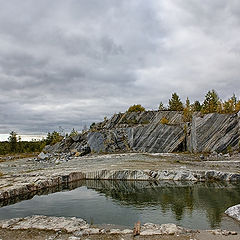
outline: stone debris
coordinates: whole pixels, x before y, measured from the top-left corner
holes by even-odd
[[[81,240],[81,238],[73,236],[71,236],[67,239],[70,240]]]
[[[142,229],[140,233],[140,235],[144,236],[155,235],[169,235],[180,234],[189,232],[190,231],[186,229],[178,226],[174,224],[162,224],[162,225],[150,223],[145,223],[142,227]]]
[[[109,233],[112,234],[121,234],[122,233],[120,229],[110,229]]]
[[[63,231],[74,235],[69,239],[75,240],[73,239],[79,239],[83,236],[93,235],[100,234],[108,234],[112,235],[119,234],[124,234],[142,235],[142,236],[162,234],[169,235],[185,233],[187,232],[187,230],[174,224],[163,224],[161,225],[149,223],[144,224],[141,228],[139,221],[136,225],[137,230],[137,234],[132,230],[128,229],[121,230],[119,229],[111,229],[109,230],[90,227],[90,225],[80,218],[73,217],[69,218],[65,217],[51,217],[39,215],[36,215],[28,217],[22,218],[18,218],[7,220],[0,220],[0,227],[3,228],[13,230],[26,230],[30,229],[45,230],[51,230],[56,232]]]
[[[240,221],[240,204],[233,206],[229,208],[225,211],[225,215],[226,214],[234,219],[237,219],[235,220]]]
[[[118,229],[102,229],[90,227],[90,225],[80,218],[72,217],[52,217],[38,215],[22,218],[18,218],[7,220],[0,220],[0,228],[12,230],[29,230],[31,229],[52,231],[56,232],[56,237],[52,236],[47,239],[49,240],[56,239],[57,236],[63,232],[65,232],[73,236],[68,237],[68,240],[77,240],[87,236],[106,234],[113,235],[130,235],[134,236],[134,231],[130,229],[126,229],[122,230]],[[171,223],[167,224],[162,224],[146,223],[139,228],[139,233],[138,235],[142,236],[167,235],[174,235],[179,236],[182,234],[195,233],[199,231],[190,230],[176,225]],[[215,235],[222,235],[224,236],[235,235],[239,234],[237,232],[218,229],[213,230],[206,230]]]
[[[214,229],[216,230],[206,230],[209,232],[215,235],[221,235],[226,236],[233,235],[237,235],[237,232],[233,231],[224,230],[218,229]]]

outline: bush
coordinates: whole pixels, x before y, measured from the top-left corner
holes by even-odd
[[[126,111],[129,112],[144,112],[145,110],[146,109],[139,104],[136,105],[134,105],[130,106],[128,110]]]
[[[163,117],[162,118],[160,121],[161,124],[168,124],[169,122],[169,120],[167,118]]]

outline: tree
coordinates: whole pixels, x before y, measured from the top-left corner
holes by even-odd
[[[207,91],[209,92],[205,95],[205,99],[202,106],[202,112],[205,113],[210,113],[217,112],[218,107],[219,103],[219,98],[217,92],[214,90],[210,91]]]
[[[239,112],[240,110],[240,100],[236,102],[235,111],[235,112]]]
[[[161,101],[159,105],[159,110],[161,111],[166,109]]]
[[[9,135],[10,135],[8,139],[8,140],[10,144],[10,151],[12,152],[16,152],[17,148],[17,141],[18,141],[17,137],[17,133],[15,131],[11,131]]]
[[[130,106],[128,110],[126,111],[130,113],[131,112],[144,112],[145,110],[145,108],[139,104],[135,105]]]
[[[192,104],[192,108],[193,112],[197,112],[201,111],[202,106],[201,105],[199,101],[195,101],[193,105]]]
[[[62,141],[63,137],[59,132],[55,131],[51,132],[53,133],[48,132],[46,139],[46,144],[48,145],[50,145],[48,144],[53,145],[58,142]]]
[[[70,136],[77,136],[79,134],[78,131],[77,131],[73,128],[70,134]]]
[[[183,110],[183,120],[186,122],[190,122],[192,119],[192,111],[189,98],[187,97],[185,106]]]
[[[229,99],[223,103],[223,113],[232,113],[237,112],[237,99],[234,93],[233,96]]]
[[[168,109],[172,111],[182,111],[183,109],[183,104],[180,99],[178,95],[175,92],[174,94],[173,92],[172,97],[173,98],[169,99],[169,105]]]

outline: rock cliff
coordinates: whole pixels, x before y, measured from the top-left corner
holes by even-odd
[[[221,114],[214,113],[208,114],[202,116],[199,114],[195,114],[192,119],[190,135],[189,148],[190,152],[213,152],[211,151],[222,152],[229,148],[237,148],[239,143],[239,138],[240,134],[239,127],[239,118],[238,114]]]
[[[58,143],[53,146],[47,146],[44,150],[48,152],[78,152],[83,155],[90,152],[123,152],[130,151],[155,153],[187,151],[194,152],[223,152],[230,149],[234,150],[239,148],[240,132],[240,125],[239,114],[219,114],[215,113],[203,115],[199,113],[194,114],[191,122],[184,122],[183,113],[178,111],[148,111],[139,113],[135,112],[131,113],[123,113],[115,114],[108,120],[92,125],[90,129],[82,134],[65,138],[62,142]]]

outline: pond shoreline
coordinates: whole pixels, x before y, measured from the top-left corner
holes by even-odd
[[[179,182],[184,181],[193,183],[206,181],[217,182],[230,182],[234,183],[240,181],[239,160],[239,156],[230,160],[223,158],[218,161],[210,159],[210,161],[201,161],[198,155],[188,154],[166,154],[162,155],[140,154],[132,154],[114,154],[98,155],[74,158],[67,162],[63,162],[57,163],[49,161],[42,162],[32,158],[0,163],[2,172],[3,169],[3,173],[0,179],[0,201],[3,206],[10,202],[25,200],[27,196],[32,197],[36,194],[44,193],[47,190],[59,191],[65,185],[74,185],[77,181],[90,179],[101,180],[113,180],[134,181],[138,180],[147,181],[168,181]]]
[[[72,218],[39,216],[36,215],[24,218],[19,218],[8,220],[0,220],[0,237],[5,237],[2,239],[10,239],[18,233],[18,239],[52,239],[56,238],[77,240],[82,239],[133,239],[134,235],[134,229],[120,229],[108,227],[102,227],[90,225],[82,219],[73,217]],[[200,239],[198,240],[207,239],[219,239],[217,238],[234,240],[239,239],[239,233],[232,231],[222,230],[218,229],[214,230],[194,230],[188,229],[172,224],[161,224],[163,225],[148,223],[140,226],[140,230],[135,239]],[[19,235],[23,235],[25,237],[19,238]],[[30,233],[35,232],[32,237]],[[27,233],[30,238],[26,236]]]
[[[141,181],[160,181],[164,180],[181,181],[203,182],[204,181],[215,181],[240,182],[240,174],[236,173],[231,173],[212,170],[205,171],[201,170],[197,171],[193,171],[189,169],[185,169],[183,170],[162,170],[158,171],[150,170],[100,170],[92,172],[62,172],[58,174],[55,173],[51,176],[41,177],[37,175],[33,174],[23,175],[22,181],[27,178],[28,182],[17,185],[9,186],[4,189],[0,189],[0,201],[4,201],[11,198],[14,198],[37,192],[44,189],[56,187],[73,182],[81,180],[106,180]]]

